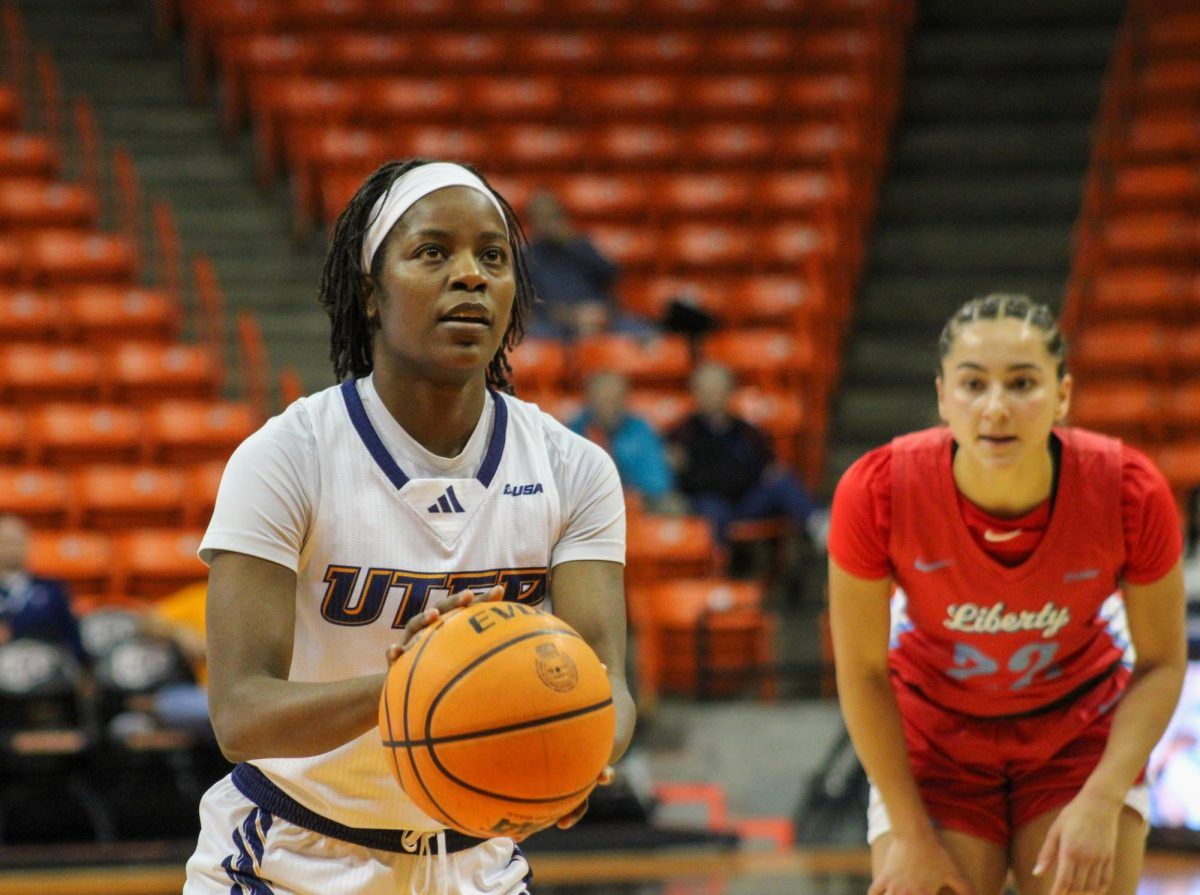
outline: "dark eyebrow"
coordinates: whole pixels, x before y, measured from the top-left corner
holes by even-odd
[[[420,230],[411,232],[408,237],[423,238],[431,238],[443,240],[448,240],[452,238],[452,234],[447,231],[435,228],[425,228]],[[479,234],[480,239],[487,241],[499,241],[508,242],[508,238],[507,234],[497,231],[485,231]]]
[[[1039,371],[1041,369],[1037,364],[1031,363],[1019,363],[1011,365],[1007,368],[1006,372],[1026,371],[1027,370]],[[984,366],[969,361],[963,361],[956,365],[955,369],[960,369],[965,368],[982,372],[987,372]]]

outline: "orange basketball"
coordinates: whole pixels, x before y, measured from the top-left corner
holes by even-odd
[[[381,697],[379,727],[394,776],[419,809],[449,827],[479,838],[533,832],[569,812],[589,794],[609,758],[616,721],[609,680],[599,659],[578,633],[554,615],[513,602],[487,602],[452,611],[418,634],[416,642],[392,665]]]

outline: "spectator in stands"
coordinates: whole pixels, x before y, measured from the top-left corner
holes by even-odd
[[[570,425],[571,429],[605,448],[614,460],[626,494],[635,493],[649,512],[678,513],[686,511],[686,503],[676,491],[673,476],[662,439],[649,423],[629,411],[627,406],[628,382],[624,376],[615,372],[601,372],[590,377],[586,384],[586,407]]]
[[[141,618],[143,632],[173,641],[191,666],[196,683],[177,683],[168,685],[155,692],[147,708],[159,722],[169,727],[182,728],[206,739],[214,739],[209,712],[207,689],[207,653],[205,615],[207,582],[197,582],[156,601]]]
[[[561,203],[553,192],[543,190],[534,194],[527,203],[525,216],[531,230],[529,258],[530,275],[541,304],[538,317],[530,328],[531,334],[569,340],[608,331],[647,336],[653,334],[653,327],[648,321],[622,310],[617,304],[613,290],[619,274],[618,266],[603,254],[589,238],[574,229]]]
[[[78,621],[73,611],[66,586],[62,582],[32,575],[27,566],[30,544],[30,532],[26,523],[15,515],[0,515],[0,643],[21,638],[33,638],[63,646],[84,667],[89,662],[81,640]]]
[[[718,541],[725,541],[729,525],[736,521],[781,516],[789,518],[799,531],[806,530],[818,548],[824,548],[823,523],[825,517],[794,473],[776,461],[770,436],[732,411],[731,402],[735,384],[733,373],[720,364],[709,362],[698,365],[691,378],[691,390],[696,409],[673,429],[668,437],[670,457],[678,477],[679,487],[694,511],[707,518]]]

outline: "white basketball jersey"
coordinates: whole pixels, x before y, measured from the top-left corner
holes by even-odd
[[[353,380],[304,399],[312,424],[319,461],[320,497],[298,568],[296,623],[290,680],[321,681],[382,672],[386,651],[408,619],[452,592],[504,585],[507,599],[535,605],[545,602],[551,553],[562,531],[560,500],[546,449],[546,419],[536,407],[490,392],[494,407],[493,431],[481,465],[474,478],[409,479],[388,451],[367,414]],[[414,807],[394,780],[376,729],[335,750],[310,758],[263,759],[254,761],[281,789],[312,810],[348,826],[435,830],[441,825]]]

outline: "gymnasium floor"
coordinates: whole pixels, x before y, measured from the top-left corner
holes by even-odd
[[[668,853],[613,853],[589,855],[545,855],[533,858],[537,895],[852,895],[864,893],[869,882],[866,851],[854,850],[803,850],[778,853],[722,853],[695,851]],[[88,867],[0,872],[0,895],[176,895],[182,882],[181,864],[150,865],[135,867]],[[1200,895],[1200,855],[1151,854],[1138,895]]]

